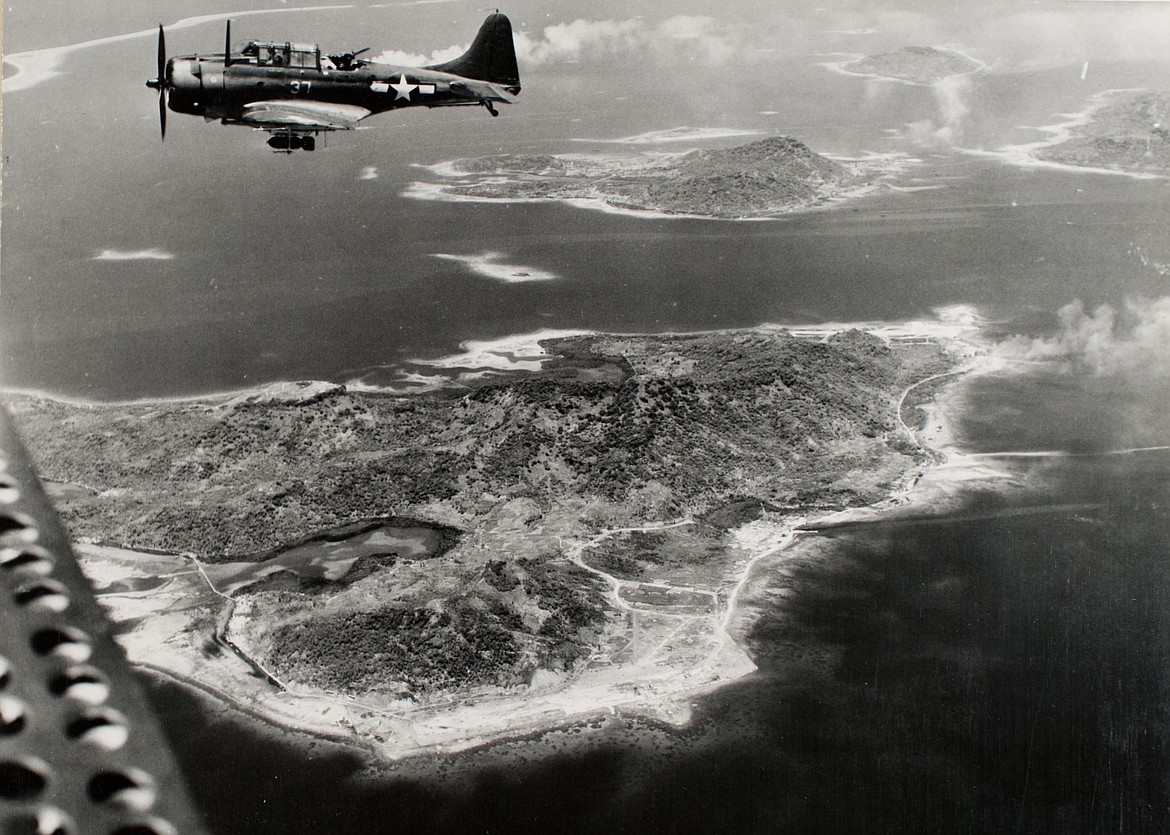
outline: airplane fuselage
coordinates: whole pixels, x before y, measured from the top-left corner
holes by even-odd
[[[363,108],[371,113],[382,113],[396,108],[414,106],[438,107],[481,104],[482,96],[476,96],[466,88],[467,81],[458,76],[431,70],[370,63],[349,70],[262,66],[233,62],[226,69],[222,58],[186,56],[172,59],[169,74],[172,85],[167,104],[172,111],[232,122],[239,119],[249,105],[259,102],[318,102]]]

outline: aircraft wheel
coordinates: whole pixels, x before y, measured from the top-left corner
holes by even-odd
[[[302,146],[305,151],[311,151],[315,150],[315,137],[311,136],[305,136],[302,140]]]

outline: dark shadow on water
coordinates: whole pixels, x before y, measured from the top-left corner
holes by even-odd
[[[832,533],[825,544],[831,559],[798,572],[795,602],[763,618],[751,636],[765,668],[770,647],[822,645],[835,648],[839,662],[832,670],[773,657],[774,672],[787,665],[789,713],[777,735],[777,747],[807,756],[817,775],[794,793],[809,798],[809,816],[789,820],[801,830],[963,832],[1157,832],[1170,825],[1170,703],[1166,700],[1170,681],[1170,568],[1167,564],[1167,483],[1164,467],[1145,472],[1070,460],[1062,464],[1051,513],[987,515],[997,500],[977,497],[950,524],[922,521],[855,526]],[[1062,509],[1077,498],[1103,507],[1089,516]]]

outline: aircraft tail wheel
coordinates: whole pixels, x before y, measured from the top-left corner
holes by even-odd
[[[302,146],[305,151],[311,151],[315,150],[315,137],[311,136],[305,136],[302,140]]]

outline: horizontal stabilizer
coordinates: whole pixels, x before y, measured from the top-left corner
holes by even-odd
[[[487,101],[499,101],[507,103],[513,103],[517,97],[505,88],[488,82],[467,80],[451,81],[450,87],[452,91]]]

